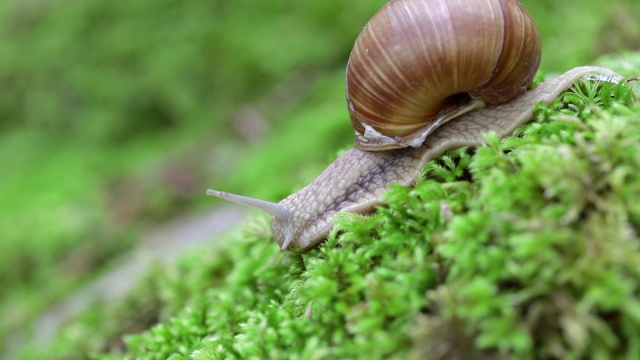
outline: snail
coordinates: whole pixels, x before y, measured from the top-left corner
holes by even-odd
[[[578,67],[528,90],[540,62],[541,44],[537,29],[531,17],[517,0],[391,0],[371,18],[357,39],[349,58],[346,73],[346,91],[348,108],[356,138],[356,146],[334,161],[311,183],[278,203],[274,203],[210,189],[207,194],[259,209],[271,215],[274,238],[283,251],[292,246],[309,249],[321,242],[328,233],[338,212],[367,213],[380,203],[380,197],[393,183],[411,187],[426,163],[450,149],[466,146],[477,147],[484,144],[483,133],[494,132],[503,138],[531,119],[534,106],[539,102],[549,103],[584,75],[597,72],[604,81],[618,82],[622,77],[609,69],[593,67]]]

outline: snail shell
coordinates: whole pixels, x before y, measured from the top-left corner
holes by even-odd
[[[539,65],[541,52],[540,38],[532,18],[517,0],[392,0],[373,16],[357,39],[350,56],[346,71],[347,99],[350,116],[356,135],[356,145],[363,150],[379,150],[411,146],[418,147],[433,130],[447,121],[471,110],[507,102],[522,94],[530,85]]]

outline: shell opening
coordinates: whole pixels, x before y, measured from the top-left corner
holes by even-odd
[[[448,97],[442,102],[442,106],[438,112],[438,114],[444,114],[454,112],[460,109],[465,107],[473,101],[473,97],[469,93],[465,92],[460,92],[462,93],[457,93],[452,95]]]
[[[402,148],[407,147],[420,147],[424,142],[428,135],[440,126],[450,120],[472,111],[485,107],[485,102],[469,93],[458,93],[447,98],[444,105],[437,113],[433,122],[429,123],[407,136],[402,137],[398,136],[394,137],[388,137],[376,131],[374,128],[363,122],[362,125],[365,131],[361,134],[356,131],[356,146],[362,150],[371,151],[378,151]]]

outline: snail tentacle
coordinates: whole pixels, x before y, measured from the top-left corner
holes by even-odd
[[[242,205],[252,207],[260,210],[282,221],[284,221],[291,217],[291,211],[284,206],[278,203],[275,203],[226,192],[209,189],[205,192],[209,196],[213,196]]]

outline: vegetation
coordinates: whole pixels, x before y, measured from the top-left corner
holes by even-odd
[[[585,86],[554,106],[538,110],[538,120],[507,140],[491,138],[486,149],[455,151],[426,167],[427,179],[413,189],[395,188],[387,195],[390,205],[369,217],[346,215],[325,245],[306,254],[281,254],[270,240],[266,218],[254,217],[240,234],[227,234],[225,243],[187,255],[177,266],[153,271],[123,303],[102,304],[66,326],[49,346],[18,348],[21,358],[157,358],[276,357],[296,354],[299,358],[358,357],[363,348],[381,355],[418,356],[422,348],[437,349],[431,357],[452,355],[454,343],[459,355],[584,358],[589,354],[607,358],[637,351],[638,204],[638,106],[629,100],[629,91],[615,88]],[[139,241],[142,232],[183,212],[213,206],[201,196],[206,183],[276,201],[309,180],[326,165],[331,155],[351,142],[343,100],[343,66],[351,45],[363,23],[384,1],[300,3],[244,1],[226,2],[109,2],[5,1],[0,6],[0,154],[3,175],[0,179],[0,285],[7,290],[0,293],[0,337],[7,337],[31,322],[39,313],[114,264]],[[640,11],[633,1],[606,6],[604,1],[589,1],[580,8],[551,1],[525,2],[539,23],[545,46],[542,68],[547,74],[590,62],[600,52],[637,48],[637,27],[625,21]],[[265,134],[254,137],[232,125],[247,104],[267,119]],[[632,53],[599,60],[628,75],[640,73],[638,56]],[[299,102],[285,106],[274,87]],[[309,145],[314,152],[298,151]]]
[[[61,334],[59,358],[70,358],[69,348],[109,349],[95,358],[221,359],[226,358],[368,358],[406,357],[443,359],[498,358],[631,358],[638,350],[636,342],[640,332],[640,206],[634,201],[640,194],[640,103],[633,103],[630,87],[583,83],[550,106],[539,106],[535,121],[504,140],[487,134],[488,146],[472,151],[465,149],[454,150],[427,165],[424,179],[412,189],[396,186],[384,198],[390,204],[369,217],[344,213],[326,243],[307,253],[281,253],[269,236],[267,217],[259,217],[218,248],[191,255],[171,275],[153,276],[127,303],[108,313],[91,313]],[[147,306],[160,305],[174,315],[140,334],[124,337],[127,351],[123,354],[120,341],[102,335],[86,338],[97,322],[110,329],[151,322]]]

